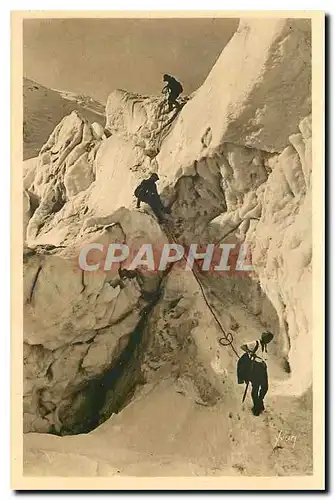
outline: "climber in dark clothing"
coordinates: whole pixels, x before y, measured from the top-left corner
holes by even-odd
[[[140,208],[140,203],[143,202],[147,203],[150,206],[157,217],[160,223],[165,220],[164,216],[165,212],[167,214],[171,213],[171,211],[163,205],[163,204],[158,193],[156,183],[159,179],[158,175],[154,172],[149,179],[143,180],[135,190],[134,194],[137,199],[137,208]]]
[[[168,112],[169,112],[175,107],[178,109],[180,106],[177,100],[177,99],[182,92],[183,92],[183,88],[180,82],[179,82],[173,77],[167,74],[163,74],[163,82],[167,82],[165,86],[162,91],[162,93],[164,93],[168,92],[168,103],[169,107]]]
[[[274,337],[271,332],[266,331],[262,333],[261,339],[242,345],[241,348],[245,353],[239,360],[237,368],[238,384],[251,382],[252,386],[251,396],[253,401],[253,414],[257,416],[264,411],[264,398],[268,390],[268,377],[265,353],[267,352],[267,345]],[[261,353],[257,352],[261,346]]]

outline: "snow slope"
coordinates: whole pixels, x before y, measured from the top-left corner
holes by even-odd
[[[23,155],[25,159],[35,157],[55,127],[63,118],[74,110],[78,111],[91,122],[97,122],[104,126],[105,122],[104,111],[104,106],[89,97],[77,95],[73,93],[59,91],[47,88],[31,80],[24,78],[23,83],[24,128],[23,126],[24,150]]]

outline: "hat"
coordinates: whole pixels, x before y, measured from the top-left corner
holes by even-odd
[[[267,331],[264,331],[261,336],[261,338],[263,341],[270,342],[274,337],[274,336],[271,332]]]
[[[153,173],[150,178],[153,180],[158,181],[159,179],[159,177],[157,173]]]

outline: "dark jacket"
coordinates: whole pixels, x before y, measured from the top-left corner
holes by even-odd
[[[174,77],[170,76],[165,87],[166,88],[168,88],[172,94],[178,96],[183,92],[183,88],[180,82],[175,79]]]
[[[135,190],[134,194],[140,201],[144,201],[149,198],[154,197],[158,197],[158,193],[156,183],[151,179],[146,179],[148,180],[143,180]]]

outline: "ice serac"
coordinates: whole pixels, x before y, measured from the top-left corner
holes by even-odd
[[[74,464],[77,460],[89,475],[117,474],[172,475],[279,475],[312,473],[311,392],[312,375],[311,240],[312,145],[310,21],[297,19],[243,20],[203,84],[189,99],[183,98],[181,111],[168,113],[164,97],[145,97],[114,89],[106,104],[106,125],[104,129],[75,112],[61,121],[37,156],[24,164],[24,233],[27,239],[24,257],[25,378],[24,417],[26,436],[26,474],[33,474],[40,463],[46,474],[76,475],[77,466],[59,470],[59,458],[70,452]],[[220,276],[187,272],[179,265],[160,274],[126,270],[126,264],[117,264],[107,273],[103,268],[109,243],[127,243],[134,251],[144,242],[160,247],[172,238],[179,243],[249,243],[255,272],[250,275]],[[249,408],[241,408],[241,387],[236,384],[236,356],[230,346],[222,347],[217,342],[223,333],[220,327],[232,333],[236,350],[243,342],[256,339],[266,327],[275,333],[268,362],[270,389],[266,403],[267,417],[254,418]],[[136,211],[133,193],[136,185],[154,171],[159,173],[158,190],[173,212],[170,223],[161,228],[147,205]],[[284,421],[292,434],[299,435],[299,444],[291,454],[274,454],[276,439]],[[96,272],[84,272],[78,265],[79,252],[89,243],[101,243],[103,250],[91,253],[90,262],[100,264]],[[61,439],[50,436],[43,442],[34,432],[57,433]],[[93,433],[69,438],[64,435],[86,433],[94,429]],[[40,450],[47,450],[48,460],[41,456]]]
[[[66,116],[57,126],[41,150],[38,157],[29,161],[31,166],[26,167],[26,174],[24,179],[28,195],[35,205],[35,209],[32,213],[27,228],[27,241],[31,246],[45,242],[51,244],[61,244],[61,239],[53,241],[50,237],[45,237],[46,233],[64,217],[64,207],[72,203],[75,196],[86,191],[95,178],[93,158],[102,139],[97,139],[89,122],[74,110],[70,115]],[[65,232],[61,238],[66,237]]]
[[[257,280],[277,311],[279,322],[279,335],[283,358],[288,357],[291,373],[290,382],[283,385],[282,390],[301,395],[311,384],[311,293],[306,293],[311,287],[311,158],[311,45],[309,20],[296,19],[269,20],[265,31],[260,20],[242,20],[237,31],[221,55],[204,83],[181,112],[173,129],[163,144],[157,159],[159,175],[168,198],[173,199],[175,187],[179,187],[179,193],[188,192],[181,209],[178,205],[179,199],[173,204],[174,215],[181,214],[188,223],[188,242],[197,231],[206,217],[210,218],[206,234],[210,241],[227,241],[229,237],[241,242],[247,241],[251,244]],[[199,190],[196,186],[201,186],[201,195],[211,186],[220,187],[226,210],[219,209],[214,197],[207,196],[206,213],[202,210]],[[236,280],[227,280],[223,287],[227,290],[241,290],[251,284],[244,278],[236,288]],[[305,355],[303,361],[298,354],[303,344]]]
[[[290,145],[285,148],[283,152],[274,159],[273,169],[265,186],[260,188],[259,197],[262,207],[261,221],[247,234],[252,246],[253,261],[261,284],[276,309],[280,324],[280,331],[283,338],[283,349],[288,358],[291,368],[291,378],[289,383],[276,389],[295,394],[302,394],[312,383],[312,242],[312,188],[311,181],[312,159],[312,131],[311,115],[300,122],[300,132],[289,137]]]
[[[130,191],[129,204],[133,203],[133,193],[139,174],[133,180],[130,176],[134,156],[140,156],[139,167],[148,158],[139,147],[132,149],[133,143],[119,133],[107,138],[102,128],[95,123],[91,124],[75,110],[60,122],[42,148],[38,157],[24,162],[24,234],[26,249],[24,256],[24,331],[25,353],[24,431],[55,432],[62,434],[85,432],[98,424],[99,418],[106,419],[122,402],[122,396],[106,406],[104,402],[104,391],[98,390],[105,375],[116,371],[112,378],[122,379],[118,366],[123,353],[133,349],[134,337],[157,294],[162,277],[161,273],[149,276],[138,270],[132,273],[122,272],[122,265],[115,263],[110,270],[104,267],[108,260],[108,250],[111,243],[126,244],[134,252],[145,242],[161,247],[167,239],[152,215],[127,209],[126,193]],[[93,244],[99,244],[101,249],[91,250],[86,258],[98,266],[95,272],[83,270],[79,260],[82,250]],[[92,409],[99,405],[101,414],[92,415]],[[131,392],[130,383],[123,384]],[[144,166],[140,175],[145,175]]]
[[[295,19],[266,19],[266,30],[263,20],[241,20],[238,29],[220,56],[204,83],[198,90],[192,100],[185,106],[171,134],[164,143],[159,156],[160,172],[168,176],[171,168],[187,166],[204,156],[208,156],[225,142],[270,152],[280,152],[287,144],[287,137],[296,132],[300,121],[310,113],[311,105],[311,45],[309,20]]]
[[[24,422],[26,431],[50,431],[62,434],[87,431],[99,423],[97,413],[93,418],[91,408],[96,407],[91,398],[100,392],[96,389],[106,374],[117,372],[112,377],[122,379],[119,368],[123,353],[132,351],[137,332],[159,290],[162,274],[146,275],[139,271],[122,273],[122,266],[114,264],[111,271],[105,270],[109,245],[113,243],[127,244],[134,254],[144,241],[161,248],[167,239],[151,213],[129,210],[134,204],[133,192],[139,181],[152,171],[152,152],[141,139],[143,127],[131,127],[129,121],[134,118],[126,104],[132,101],[132,95],[124,92],[125,109],[123,115],[125,125],[108,122],[106,130],[96,122],[92,124],[77,110],[62,119],[41,149],[38,156],[25,162],[23,171],[24,183],[24,237],[27,249],[24,256],[25,364],[25,389]],[[157,134],[163,129],[155,117],[160,115],[165,127],[169,127],[173,114],[167,112],[164,98],[144,99],[144,110],[151,119],[146,121],[149,128],[155,129],[149,146],[157,144]],[[98,265],[97,272],[86,272],[79,265],[80,251],[90,244],[100,244],[103,248],[89,253],[89,259]],[[123,397],[115,398],[113,405],[109,400],[106,410],[102,391],[100,398],[100,410],[105,418],[121,404]],[[128,381],[118,393],[125,394],[135,381]],[[35,362],[41,358],[47,362]]]
[[[95,160],[95,171],[96,177],[88,203],[90,208],[97,214],[106,215],[121,207],[135,208],[134,190],[139,183],[157,169],[155,158],[165,137],[173,125],[177,112],[173,110],[169,112],[166,100],[162,97],[144,97],[121,90],[115,90],[108,97],[106,108],[106,127],[108,138],[100,147]],[[182,105],[187,98],[181,100]]]
[[[162,275],[146,276],[140,271],[121,274],[121,265],[117,263],[105,270],[108,248],[111,243],[127,244],[132,249],[143,240],[162,246],[166,240],[155,221],[150,225],[145,214],[139,213],[134,217],[125,209],[116,213],[108,219],[88,218],[77,240],[62,248],[40,245],[26,251],[24,258],[24,331],[25,353],[25,430],[46,431],[53,430],[64,433],[85,431],[91,425],[86,414],[96,410],[92,399],[97,395],[91,384],[115,368],[121,354],[127,347],[133,334],[145,315],[159,288]],[[99,268],[93,272],[84,271],[79,266],[78,257],[82,248],[91,243],[100,243],[102,250],[90,252],[90,265],[97,264]],[[89,399],[92,410],[87,406]]]
[[[153,157],[158,153],[161,144],[164,138],[167,134],[176,114],[175,110],[168,112],[166,100],[162,97],[144,96],[127,92],[123,90],[115,90],[109,95],[106,106],[106,128],[112,133],[122,134],[133,142],[138,146],[142,147],[148,156]],[[179,101],[182,105],[187,101],[187,97],[180,97]]]

